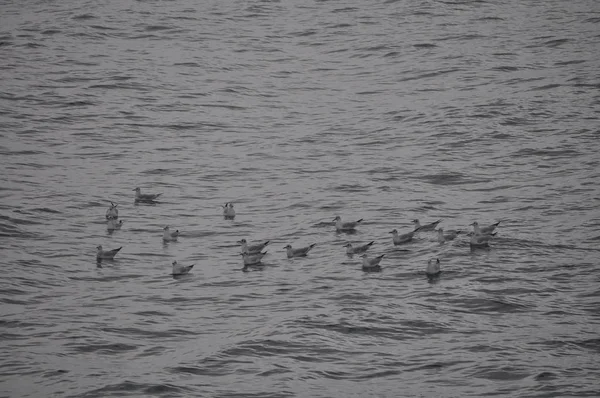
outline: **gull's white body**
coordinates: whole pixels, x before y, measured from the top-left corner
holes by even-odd
[[[118,204],[115,204],[111,202],[111,205],[108,210],[107,208],[106,215],[106,219],[109,220],[114,219],[118,219],[118,210],[117,208]]]
[[[377,257],[370,259],[366,253],[362,255],[362,266],[363,270],[371,270],[380,269],[380,265],[379,265],[382,259],[385,255],[381,255]]]
[[[222,206],[223,208],[223,216],[227,218],[231,218],[235,217],[236,213],[234,208],[233,203],[229,202]]]
[[[500,222],[495,223],[488,226],[480,227],[477,221],[476,221],[471,224],[473,226],[475,235],[487,235],[492,234],[495,229],[499,224]]]
[[[189,273],[192,268],[193,268],[195,264],[193,264],[189,266],[180,265],[177,261],[173,261],[172,266],[172,274],[175,275],[181,275]]]
[[[439,243],[443,243],[446,241],[454,240],[461,232],[462,231],[449,231],[445,233],[444,232],[443,228],[438,228],[438,235],[437,239]]]
[[[255,254],[260,252],[267,246],[270,241],[266,241],[262,243],[252,245],[248,245],[246,239],[243,239],[237,242],[237,243],[241,244],[241,251],[242,253],[246,252],[250,254]]]
[[[349,242],[344,245],[345,248],[346,246],[346,253],[349,255],[363,253],[367,251],[374,243],[374,241],[369,242],[369,243],[355,247]]]
[[[397,230],[395,229],[390,232],[392,235],[393,239],[393,243],[394,245],[398,245],[412,241],[414,235],[414,231],[409,232],[401,235],[399,235]]]
[[[420,223],[418,219],[412,220],[415,225],[415,227],[414,231],[417,232],[422,232],[433,231],[441,221],[442,220],[438,220],[428,224],[422,225]]]
[[[428,262],[426,269],[426,274],[429,275],[435,275],[439,273],[440,273],[440,262],[438,258],[434,258],[436,259],[429,259]]]
[[[355,229],[356,227],[363,219],[360,219],[356,221],[350,222],[342,222],[342,221],[340,216],[336,216],[334,220],[335,222],[335,226],[337,231],[351,231]]]
[[[299,257],[303,257],[307,255],[308,253],[316,244],[312,244],[306,247],[299,248],[297,249],[293,249],[291,245],[289,244],[283,248],[287,249],[286,250],[287,258]]]
[[[138,202],[151,202],[157,199],[163,193],[155,194],[143,194],[141,193],[141,189],[138,187],[133,190],[136,192],[135,197],[135,201]]]
[[[97,256],[96,254],[97,259],[114,259],[114,258],[118,252],[122,249],[122,247],[116,248],[118,249],[107,250],[103,250],[102,245],[98,245],[100,246],[97,246]]]
[[[167,226],[164,228],[163,237],[163,241],[167,242],[170,241],[176,241],[179,235],[179,230],[177,230],[173,232],[171,232],[169,226]]]
[[[109,219],[107,223],[107,229],[110,231],[119,230],[122,226],[124,221],[122,220],[117,221],[116,219]]]
[[[489,246],[489,241],[492,240],[495,235],[496,234],[479,234],[475,233],[471,236],[470,245],[473,247],[484,247]]]
[[[242,252],[243,261],[245,266],[249,265],[253,265],[260,264],[262,259],[267,253],[268,252],[262,252],[251,254],[244,252],[243,254]]]

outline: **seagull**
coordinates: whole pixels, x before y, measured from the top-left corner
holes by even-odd
[[[266,241],[262,243],[252,245],[248,245],[246,239],[243,239],[237,242],[237,243],[241,244],[241,250],[242,252],[246,252],[250,254],[255,254],[261,252],[267,245],[270,241]]]
[[[441,221],[442,220],[438,220],[429,224],[421,225],[418,219],[414,219],[412,222],[416,225],[415,226],[414,232],[423,232],[430,231],[434,230]]]
[[[241,253],[241,254],[243,258],[244,266],[261,264],[261,261],[263,257],[268,253],[266,252],[260,252],[252,254],[245,252]]]
[[[384,256],[386,255],[384,254],[379,256],[372,259],[369,259],[367,254],[366,253],[361,256],[363,260],[362,261],[362,267],[363,271],[377,271],[381,270],[381,268],[379,264]]]
[[[170,241],[176,241],[179,235],[179,230],[173,231],[175,232],[170,232],[169,226],[165,226],[164,229],[163,237],[163,241],[167,242]]]
[[[346,254],[350,255],[355,254],[363,253],[367,251],[374,243],[374,241],[372,241],[368,243],[360,246],[354,247],[353,246],[350,242],[346,243],[343,247],[346,247]]]
[[[397,230],[395,229],[389,232],[394,235],[393,236],[393,241],[394,245],[398,245],[412,241],[414,235],[414,231],[409,232],[401,235],[399,235]]]
[[[432,276],[436,275],[440,273],[440,262],[439,258],[431,258],[433,259],[429,259],[427,265],[426,269],[426,273],[428,276]]]
[[[287,251],[287,258],[299,257],[303,257],[307,255],[308,253],[316,244],[312,244],[306,247],[295,249],[294,250],[290,244],[289,244],[284,247]]]
[[[485,247],[489,246],[489,242],[496,234],[497,233],[489,234],[480,234],[474,233],[471,238],[470,242],[470,246],[473,247]]]
[[[437,238],[439,243],[443,243],[446,241],[454,240],[462,231],[447,231],[445,234],[443,228],[438,228],[437,230],[438,234],[438,238]]]
[[[476,221],[471,224],[474,228],[474,231],[476,235],[481,234],[486,235],[491,234],[494,230],[500,223],[500,222],[495,223],[488,226],[480,227],[477,221]]]
[[[155,194],[143,194],[141,193],[141,189],[138,187],[134,189],[135,193],[136,191],[135,202],[153,202],[163,193]]]
[[[111,200],[111,205],[107,211],[106,212],[106,219],[109,220],[114,219],[118,219],[118,210],[117,208],[118,204],[114,204]]]
[[[114,259],[115,255],[122,249],[122,247],[116,248],[118,249],[108,250],[103,250],[102,245],[98,245],[97,247],[97,251],[96,258],[99,259]]]
[[[172,274],[175,275],[183,275],[189,273],[192,268],[193,268],[195,264],[194,264],[187,266],[179,265],[177,261],[173,261],[172,266],[173,266],[172,270]]]
[[[117,222],[116,218],[111,218],[113,219],[109,219],[107,223],[107,229],[110,231],[118,230],[121,229],[122,226],[124,221],[122,220],[120,220]]]
[[[342,222],[341,218],[340,216],[336,216],[334,220],[335,222],[335,226],[337,231],[353,231],[356,227],[363,219],[360,219],[356,221],[352,222]]]
[[[223,209],[223,215],[225,218],[232,219],[235,217],[236,213],[232,203],[230,202],[228,202],[224,204],[226,205],[222,205]]]

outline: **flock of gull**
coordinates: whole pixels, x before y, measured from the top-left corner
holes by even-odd
[[[458,230],[447,230],[437,227],[441,220],[422,225],[419,220],[413,220],[414,230],[401,234],[395,229],[391,230],[392,241],[395,246],[406,244],[412,241],[415,234],[423,232],[435,232],[439,243],[451,241],[458,237],[464,231]],[[241,254],[245,271],[250,267],[259,267],[263,265],[262,260],[267,253],[263,251],[270,241],[265,241],[253,244],[249,244],[246,239],[242,239],[236,243],[241,245]],[[347,255],[351,257],[356,254],[360,254],[362,259],[362,270],[368,272],[376,272],[381,270],[380,264],[385,254],[380,255],[372,258],[366,253],[375,242],[375,240],[365,244],[355,245],[349,242],[344,245]],[[470,244],[471,248],[486,247],[496,234],[495,230],[501,222],[481,227],[476,221],[471,224],[474,230],[466,234],[470,236]],[[118,205],[112,202],[106,213],[107,227],[109,232],[120,229],[124,221],[119,219]],[[343,222],[340,216],[336,216],[333,221],[337,232],[343,232],[350,233],[354,232],[363,219]],[[316,244],[316,242],[306,247],[294,248],[289,244],[285,246],[287,258],[305,257]],[[135,203],[155,203],[161,194],[142,194],[140,187],[134,189],[135,193]],[[99,263],[103,260],[112,260],[123,247],[105,251],[100,244],[97,248],[96,258]],[[428,276],[437,276],[441,271],[439,258],[430,258],[427,263],[425,271]],[[195,264],[184,266],[173,260],[172,267],[173,276],[188,274]],[[169,226],[164,226],[162,241],[167,242],[177,241],[179,235],[179,230],[171,231]],[[233,203],[229,202],[222,205],[224,219],[234,219],[236,215]]]

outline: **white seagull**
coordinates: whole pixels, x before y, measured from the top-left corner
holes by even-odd
[[[234,203],[228,202],[224,204],[226,205],[222,205],[223,209],[223,215],[225,218],[229,218],[231,219],[235,217],[236,213],[233,204]]]
[[[307,255],[308,253],[316,244],[312,244],[306,247],[295,249],[292,248],[291,244],[289,244],[284,247],[287,251],[287,258],[299,257],[303,257]]]
[[[372,259],[369,259],[368,254],[364,253],[361,257],[362,257],[362,269],[365,271],[373,271],[380,270],[381,268],[379,264],[384,256],[386,255],[384,254],[379,256]]]
[[[107,250],[103,250],[102,245],[98,245],[97,247],[97,251],[96,258],[99,259],[114,259],[114,258],[118,252],[122,249],[122,247],[116,248],[118,249]]]
[[[118,204],[114,204],[111,200],[111,205],[108,210],[107,208],[106,215],[106,219],[109,220],[114,219],[118,219],[118,210],[117,208]]]
[[[415,227],[414,231],[417,232],[423,232],[430,231],[434,230],[441,221],[442,220],[438,220],[428,224],[423,225],[422,226],[417,218],[412,221],[415,225]]]
[[[398,245],[412,241],[415,232],[413,231],[400,235],[399,235],[397,230],[393,228],[393,230],[389,232],[392,234],[393,239],[393,243],[394,245]]]
[[[350,255],[355,254],[363,253],[367,251],[374,243],[374,241],[372,241],[368,243],[363,245],[354,247],[350,242],[346,243],[343,247],[346,247],[346,254]]]
[[[173,231],[175,232],[170,232],[170,230],[169,226],[165,226],[164,229],[163,237],[163,241],[167,242],[170,241],[176,241],[179,235],[179,230]]]
[[[135,197],[135,202],[152,202],[156,200],[163,193],[153,194],[143,194],[141,193],[141,189],[138,187],[133,190],[136,192]]]
[[[489,241],[492,240],[496,233],[490,234],[479,234],[475,233],[471,236],[470,245],[472,247],[485,247],[489,246]]]
[[[192,268],[193,268],[195,264],[189,265],[190,266],[179,265],[177,261],[173,261],[172,266],[172,274],[175,275],[183,275],[189,273]]]
[[[241,240],[236,243],[242,244],[241,245],[241,249],[242,253],[246,252],[250,254],[255,254],[260,252],[267,246],[270,241],[267,241],[260,243],[252,245],[248,245],[246,239],[241,239]]]
[[[335,226],[337,231],[353,231],[359,223],[363,221],[363,219],[360,219],[356,221],[350,222],[342,222],[341,218],[340,216],[336,216],[334,220],[335,222]]]
[[[477,221],[476,221],[471,224],[474,228],[474,231],[475,235],[481,234],[482,235],[487,235],[491,234],[500,223],[500,222],[495,223],[488,226],[480,227]]]
[[[443,243],[446,241],[454,240],[462,231],[447,231],[445,234],[443,228],[439,228],[437,229],[438,235],[437,239],[439,243]]]
[[[246,252],[241,253],[241,254],[243,258],[244,266],[261,264],[261,261],[263,257],[268,253],[266,252],[262,252],[251,254],[247,252]]]
[[[439,258],[431,258],[433,259],[429,259],[427,265],[426,270],[426,274],[430,276],[436,275],[440,273],[440,262]]]

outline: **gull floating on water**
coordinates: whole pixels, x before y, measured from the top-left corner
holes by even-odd
[[[250,254],[255,254],[261,252],[267,245],[270,241],[267,241],[260,243],[252,245],[248,245],[246,239],[241,239],[241,240],[236,243],[242,244],[241,245],[241,249],[242,253],[246,252]]]
[[[235,217],[236,213],[233,204],[234,203],[228,202],[224,204],[226,205],[222,205],[223,209],[223,216],[226,218],[232,219]]]
[[[427,265],[426,270],[426,274],[430,276],[436,275],[440,273],[440,262],[439,258],[431,258],[433,259],[429,259]]]
[[[189,265],[190,266],[179,265],[177,261],[173,261],[172,266],[172,274],[175,275],[183,275],[189,273],[192,268],[193,268],[195,264]]]
[[[418,219],[414,219],[412,222],[416,225],[415,226],[414,232],[420,232],[433,231],[441,221],[442,220],[438,220],[428,224],[422,225],[420,223]]]
[[[439,243],[443,243],[446,241],[454,240],[462,231],[447,231],[445,234],[443,228],[439,228],[437,230],[438,234],[437,238]]]
[[[171,232],[169,226],[165,226],[164,229],[163,237],[163,241],[167,242],[170,241],[176,241],[179,235],[179,230],[177,230],[173,232]]]
[[[287,251],[287,258],[299,257],[303,257],[307,255],[308,253],[316,244],[312,244],[306,247],[295,249],[292,248],[291,244],[289,244],[284,247]]]
[[[106,219],[109,220],[114,219],[118,219],[118,210],[117,208],[118,204],[114,204],[111,200],[111,205],[108,210],[107,208],[106,215]]]
[[[246,252],[241,253],[241,254],[243,258],[244,266],[255,265],[261,264],[261,261],[263,257],[268,253],[266,252],[262,252],[251,254],[247,252]]]
[[[363,219],[360,219],[356,221],[350,222],[342,222],[341,218],[340,216],[336,216],[334,220],[335,222],[335,226],[337,231],[353,231],[359,223],[363,221]]]
[[[135,202],[153,202],[163,193],[153,194],[143,194],[141,193],[141,189],[138,187],[133,190],[136,192],[135,197]]]
[[[397,230],[393,228],[393,230],[389,232],[392,234],[393,240],[394,245],[398,245],[412,241],[415,232],[413,231],[400,235],[399,235]]]
[[[355,254],[363,253],[367,251],[374,243],[374,241],[372,241],[366,244],[354,247],[350,242],[346,243],[343,247],[346,247],[346,254],[350,255]]]
[[[110,231],[119,230],[122,226],[124,221],[122,220],[117,221],[116,219],[109,219],[107,223],[107,229]]]
[[[366,253],[361,256],[362,258],[362,269],[365,271],[377,271],[381,269],[380,265],[379,264],[384,256],[386,255],[384,254],[379,256],[372,259],[369,258],[367,253]]]
[[[500,222],[495,223],[488,226],[480,227],[477,221],[476,221],[471,224],[474,227],[474,231],[475,235],[481,234],[482,235],[491,234],[500,223]]]
[[[102,245],[98,245],[97,248],[97,253],[96,258],[99,259],[114,259],[115,255],[123,248],[121,247],[117,248],[117,249],[108,250],[104,251]]]
[[[489,241],[492,240],[496,233],[490,234],[479,234],[475,233],[471,236],[470,245],[472,247],[485,247],[489,246]]]

